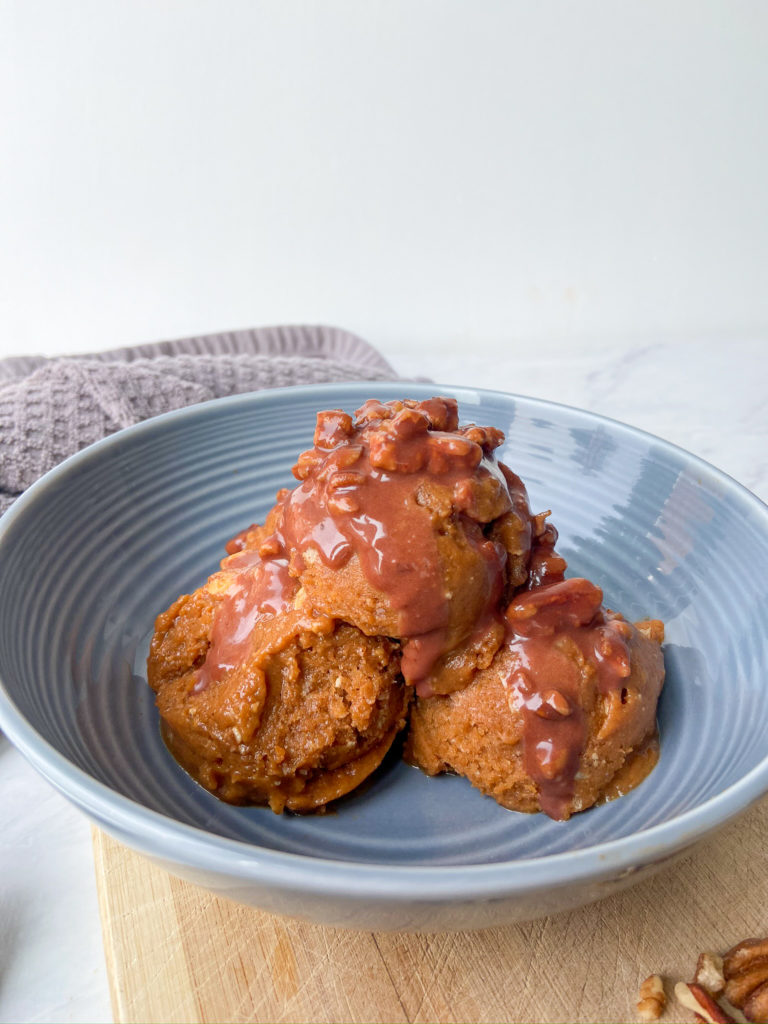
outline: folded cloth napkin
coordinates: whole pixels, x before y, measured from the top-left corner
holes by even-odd
[[[264,328],[216,334],[64,358],[20,357],[0,360],[0,515],[36,479],[68,456],[112,432],[158,414],[209,399],[267,388],[334,381],[395,379],[396,374],[374,348],[350,333],[336,328],[303,326]]]

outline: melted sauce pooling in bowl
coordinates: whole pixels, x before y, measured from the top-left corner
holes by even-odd
[[[634,751],[604,789],[596,801],[596,805],[604,804],[625,795],[639,785],[648,776],[658,763],[660,752],[660,747],[658,733],[653,733],[638,749]]]

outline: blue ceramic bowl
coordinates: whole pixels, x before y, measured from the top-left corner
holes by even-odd
[[[543,915],[597,899],[645,876],[742,812],[768,789],[768,509],[744,488],[700,460],[656,438],[583,411],[504,394],[430,385],[377,383],[297,388],[226,399],[171,413],[116,434],[68,460],[32,487],[0,522],[0,726],[38,770],[107,832],[177,874],[241,902],[341,926],[432,930],[481,927]],[[458,398],[462,420],[497,425],[508,435],[500,454],[527,483],[535,511],[551,508],[571,574],[589,576],[603,587],[607,604],[631,617],[660,617],[667,625],[667,681],[660,705],[661,760],[650,778],[628,796],[560,823],[504,810],[458,777],[429,778],[392,757],[369,783],[326,815],[301,817],[223,805],[179,770],[162,743],[144,664],[155,615],[183,592],[193,590],[216,568],[226,539],[267,512],[279,487],[290,484],[293,459],[310,443],[316,410],[340,406],[353,411],[365,398],[426,397],[439,390]]]

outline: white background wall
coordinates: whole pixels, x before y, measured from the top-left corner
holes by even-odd
[[[0,0],[0,355],[94,349],[213,330],[280,322],[327,322],[353,329],[405,363],[413,351],[480,356],[528,349],[574,351],[620,338],[765,337],[768,326],[768,3],[760,0],[167,0]]]

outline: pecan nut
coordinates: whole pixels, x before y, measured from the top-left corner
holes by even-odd
[[[747,939],[732,948],[724,957],[725,996],[732,1004],[742,1010],[747,1020],[751,1022],[768,1022],[768,937],[760,939]]]
[[[639,992],[639,999],[636,1005],[638,1019],[644,1021],[655,1021],[659,1019],[666,1005],[666,998],[661,977],[653,973],[642,982]]]
[[[724,965],[722,957],[712,952],[702,952],[699,956],[694,977],[694,981],[715,997],[722,995],[725,989]]]
[[[690,1010],[700,1019],[709,1024],[735,1024],[734,1018],[725,1012],[708,991],[699,984],[695,982],[687,984],[681,982],[675,985],[675,997],[684,1007]]]

